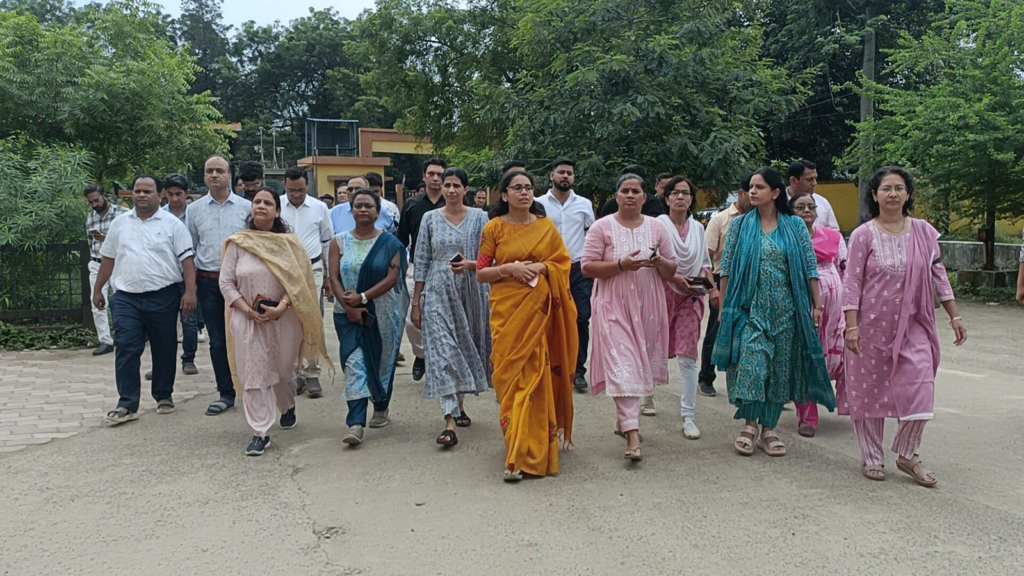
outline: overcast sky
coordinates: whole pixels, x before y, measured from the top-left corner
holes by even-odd
[[[363,10],[374,6],[374,0],[299,0],[293,1],[271,0],[223,0],[223,10],[225,23],[237,27],[246,21],[253,20],[260,24],[269,24],[278,19],[283,25],[294,19],[307,15],[309,7],[320,9],[332,7],[344,18],[355,19]],[[165,11],[176,17],[180,14],[180,0],[155,0],[163,5]],[[87,0],[78,0],[77,4],[85,4]]]

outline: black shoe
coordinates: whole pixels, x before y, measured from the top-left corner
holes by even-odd
[[[153,371],[147,371],[144,376],[145,380],[150,381],[152,380],[153,376]]]
[[[270,437],[269,435],[264,438],[254,435],[245,452],[249,456],[260,456],[264,454],[266,448],[270,443]]]
[[[417,357],[414,362],[412,370],[412,376],[414,381],[420,381],[424,377],[425,371],[425,359]]]
[[[712,384],[701,382],[699,382],[699,390],[700,394],[710,397],[715,397],[717,394],[716,390]]]
[[[574,378],[573,385],[574,389],[579,392],[586,392],[588,389],[588,384],[583,374],[577,373]]]
[[[114,346],[109,344],[102,344],[93,350],[92,355],[94,356],[98,356],[110,353],[114,351]]]
[[[295,411],[295,407],[294,406],[281,416],[280,421],[280,427],[283,429],[290,429],[295,427],[297,422]]]
[[[306,388],[306,381],[305,377],[301,376],[296,376],[296,395],[302,395]]]

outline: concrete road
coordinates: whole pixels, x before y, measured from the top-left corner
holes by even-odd
[[[460,444],[446,453],[433,443],[442,426],[437,403],[422,399],[406,365],[397,382],[390,427],[367,431],[365,444],[353,449],[341,444],[345,408],[338,397],[340,380],[322,400],[299,399],[297,429],[272,432],[273,446],[263,458],[242,455],[250,436],[239,408],[217,418],[202,415],[210,394],[180,405],[176,415],[158,416],[150,410],[139,421],[114,429],[102,428],[0,457],[0,573],[13,575],[74,574],[298,574],[818,574],[1023,574],[1024,547],[1024,437],[1012,419],[1024,411],[1024,312],[1012,308],[962,305],[971,338],[963,349],[953,349],[949,327],[941,327],[944,357],[938,378],[936,418],[927,428],[921,455],[941,480],[935,489],[920,488],[896,470],[890,453],[887,482],[871,482],[859,475],[857,448],[848,419],[825,413],[816,439],[798,437],[793,411],[786,411],[779,429],[790,455],[779,459],[737,456],[730,446],[739,429],[725,397],[699,398],[697,420],[705,437],[691,442],[680,435],[678,384],[657,390],[658,417],[642,419],[645,461],[635,466],[623,461],[624,442],[612,435],[615,408],[609,398],[577,395],[575,449],[563,455],[561,476],[507,485],[500,481],[504,453],[493,395],[466,401],[473,427],[460,432]]]

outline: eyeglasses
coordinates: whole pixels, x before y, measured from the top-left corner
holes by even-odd
[[[352,207],[353,210],[371,210],[376,209],[375,204],[363,203],[359,203],[357,204],[353,204]]]
[[[817,209],[817,205],[808,205],[797,205],[792,208],[796,211],[814,211]]]
[[[507,190],[511,192],[520,193],[528,192],[529,193],[533,193],[536,188],[532,185],[513,185],[515,186],[510,186]]]
[[[907,187],[903,186],[898,186],[892,187],[886,186],[888,187],[883,187],[878,190],[878,193],[883,194],[890,194],[894,193],[898,194],[902,194],[907,192]]]
[[[693,193],[688,190],[673,190],[668,193],[668,197],[679,196],[693,196]]]

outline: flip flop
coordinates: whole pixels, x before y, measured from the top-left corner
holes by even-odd
[[[635,462],[643,461],[643,456],[641,450],[638,445],[635,449],[627,449],[623,458]]]
[[[111,426],[117,426],[132,421],[137,420],[139,416],[137,412],[128,412],[127,408],[119,407],[110,411],[105,415],[104,420],[108,422]]]
[[[172,400],[170,399],[162,399],[157,402],[156,414],[169,414],[175,412],[176,408]]]
[[[234,407],[233,403],[229,404],[226,400],[220,399],[210,404],[206,411],[206,415],[219,415]]]
[[[454,446],[458,444],[458,438],[455,432],[451,430],[445,430],[436,438],[436,443],[442,445],[446,447],[450,447]]]

